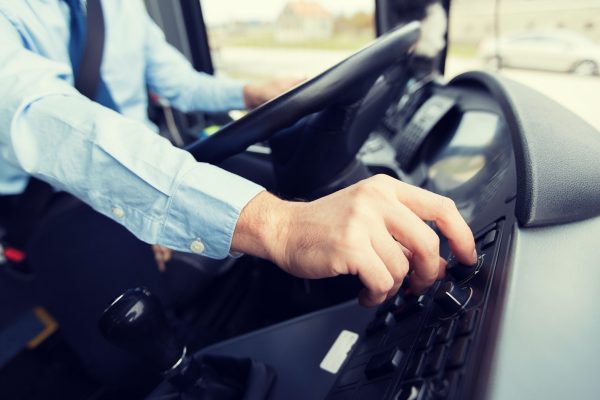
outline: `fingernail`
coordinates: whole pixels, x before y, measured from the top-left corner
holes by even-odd
[[[472,258],[472,264],[476,264],[478,260],[477,250],[476,249],[473,251]]]

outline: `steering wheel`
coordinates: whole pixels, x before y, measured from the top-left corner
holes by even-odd
[[[364,97],[369,91],[377,79],[390,67],[406,59],[411,49],[420,36],[420,23],[415,21],[400,27],[383,35],[373,42],[326,71],[286,92],[250,112],[243,117],[225,126],[219,131],[205,140],[194,142],[186,148],[197,160],[202,162],[217,163],[231,156],[246,150],[250,145],[267,140],[281,130],[290,126],[307,115],[332,107],[349,105]],[[366,137],[362,141],[348,136],[348,142],[357,153],[359,149],[358,142],[362,145]],[[370,101],[372,105],[377,101]]]

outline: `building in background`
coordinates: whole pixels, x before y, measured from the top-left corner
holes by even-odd
[[[275,23],[275,41],[282,43],[289,43],[310,41],[315,40],[328,39],[332,37],[334,30],[334,25],[335,19],[333,15],[319,4],[314,2],[304,1],[290,1],[286,5],[277,19]]]

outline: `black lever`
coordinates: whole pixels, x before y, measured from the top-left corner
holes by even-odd
[[[148,362],[158,370],[162,372],[167,370],[174,366],[184,353],[184,346],[178,343],[173,332],[167,322],[161,306],[157,298],[144,288],[129,289],[116,299],[104,312],[100,320],[100,330],[106,339],[117,346],[131,352]]]
[[[151,364],[172,386],[161,385],[156,391],[157,398],[165,399],[164,393],[172,393],[173,386],[181,395],[185,393],[185,399],[204,400],[229,400],[245,398],[266,399],[275,380],[275,374],[272,368],[262,363],[245,358],[239,359],[231,357],[205,355],[197,359],[188,354],[186,348],[178,342],[173,331],[169,326],[159,300],[146,289],[142,288],[128,289],[106,309],[100,319],[100,331],[109,342],[130,352]],[[247,391],[249,397],[244,397]]]
[[[201,370],[192,357],[186,354],[186,348],[178,342],[173,331],[168,324],[159,300],[145,288],[129,289],[120,296],[104,311],[99,324],[101,332],[106,339],[113,344],[130,352],[149,363],[173,384],[181,389],[185,390],[194,385],[201,375]]]

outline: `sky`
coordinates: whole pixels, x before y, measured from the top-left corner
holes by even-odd
[[[288,0],[200,0],[203,9],[204,17],[209,25],[219,24],[223,22],[234,20],[241,21],[255,20],[264,21],[273,21],[278,15]],[[375,0],[310,0],[320,4],[328,10],[334,13],[352,14],[358,11],[373,11]]]

